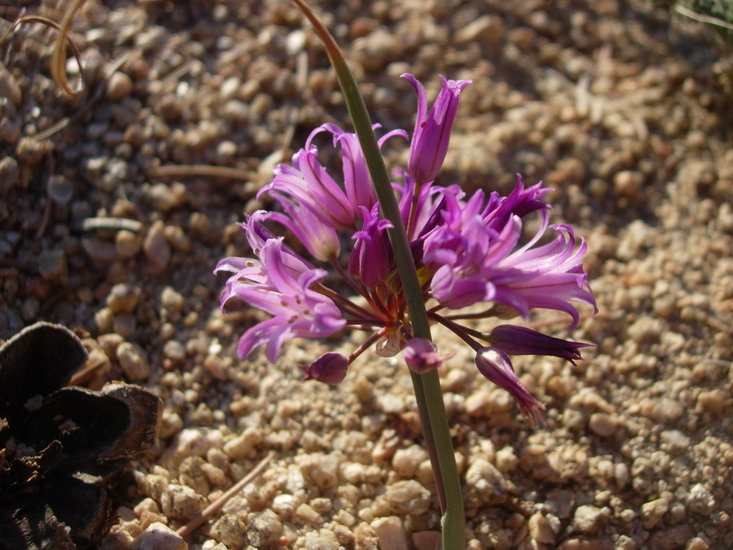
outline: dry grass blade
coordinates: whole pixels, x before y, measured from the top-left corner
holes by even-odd
[[[245,170],[234,168],[212,165],[168,165],[154,168],[151,170],[150,175],[156,177],[192,177],[196,176],[211,177],[218,177],[231,179],[250,180],[257,178],[257,173]]]
[[[733,24],[727,22],[721,19],[714,17],[698,13],[685,7],[680,5],[676,5],[675,10],[682,15],[698,22],[708,24],[729,30],[729,31],[733,31]]]

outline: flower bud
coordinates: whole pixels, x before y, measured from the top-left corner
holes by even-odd
[[[544,406],[529,392],[516,375],[509,357],[501,350],[489,347],[478,350],[475,362],[480,373],[492,382],[509,392],[514,398],[522,412],[532,425],[541,424],[543,420],[542,413]]]
[[[423,86],[413,75],[406,73],[402,75],[412,84],[416,91],[418,98],[418,109],[415,127],[412,137],[408,161],[408,171],[418,185],[433,181],[440,170],[446,155],[452,126],[457,110],[460,92],[471,82],[464,80],[448,80],[441,76],[442,88],[428,113],[427,106],[427,100]]]
[[[540,355],[560,357],[567,360],[575,366],[575,361],[581,359],[580,348],[590,346],[590,344],[570,341],[548,336],[528,328],[514,325],[500,325],[492,330],[489,337],[492,346],[510,355]]]
[[[316,361],[309,365],[300,367],[306,376],[304,380],[317,380],[329,384],[338,384],[343,380],[347,372],[349,362],[347,358],[341,354],[333,352],[329,352],[319,357]]]

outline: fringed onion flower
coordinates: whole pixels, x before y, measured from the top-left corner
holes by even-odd
[[[347,329],[367,332],[366,340],[348,356],[328,352],[302,368],[307,378],[332,384],[340,382],[355,359],[373,344],[379,356],[392,356],[404,350],[407,365],[419,373],[440,366],[441,359],[433,343],[414,337],[387,232],[392,225],[382,218],[358,138],[333,124],[325,124],[312,132],[304,147],[293,156],[291,164],[278,165],[273,181],[259,192],[274,200],[278,210],[253,212],[243,226],[253,257],[223,259],[215,271],[231,273],[221,297],[221,307],[235,299],[266,312],[272,317],[249,328],[240,339],[237,351],[242,358],[264,344],[268,360],[275,362],[284,341],[290,338],[323,338]],[[418,111],[406,169],[396,171],[397,180],[393,184],[431,322],[444,324],[476,350],[476,366],[484,376],[510,392],[531,422],[541,419],[542,405],[528,392],[514,372],[509,355],[532,354],[556,356],[575,363],[584,344],[558,339],[519,326],[500,325],[485,333],[464,323],[490,318],[501,319],[519,315],[526,319],[534,309],[550,309],[568,313],[573,329],[579,321],[578,302],[596,306],[582,264],[587,244],[568,225],[549,225],[549,206],[543,199],[550,190],[539,183],[526,188],[520,176],[510,195],[479,190],[468,196],[457,185],[441,186],[434,183],[444,159],[461,91],[471,82],[442,79],[442,88],[429,110],[423,86],[411,75],[404,75],[418,92]],[[314,137],[329,132],[342,153],[342,171],[335,177],[319,162]],[[525,219],[532,214],[540,217],[537,229],[529,239],[524,239]],[[382,136],[380,146],[390,137],[408,135],[401,129]],[[460,311],[478,305],[483,309],[480,313]]]

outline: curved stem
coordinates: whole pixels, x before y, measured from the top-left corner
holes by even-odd
[[[334,39],[303,0],[293,0],[309,20],[325,47],[338,79],[376,191],[383,217],[391,222],[392,227],[387,230],[397,265],[397,269],[405,296],[413,332],[416,337],[431,340],[430,327],[420,283],[404,225],[385,164],[374,135],[372,124],[364,102],[352,73]],[[437,370],[422,374],[411,374],[427,446],[434,472],[443,514],[442,521],[443,550],[462,550],[465,546],[465,520],[462,493]]]
[[[455,323],[448,318],[439,315],[433,312],[429,312],[429,317],[439,322],[448,328],[462,339],[474,349],[479,350],[482,346],[476,343],[476,342],[472,337],[484,340],[488,340],[488,337],[483,333],[477,330]]]

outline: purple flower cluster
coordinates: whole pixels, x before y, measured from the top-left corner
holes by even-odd
[[[303,149],[294,154],[291,165],[278,165],[273,181],[261,190],[278,204],[278,211],[255,211],[242,225],[254,257],[222,259],[215,271],[231,273],[221,297],[221,307],[234,298],[268,313],[272,317],[249,328],[239,339],[238,354],[245,357],[262,344],[270,361],[276,361],[283,342],[290,337],[323,338],[345,329],[366,331],[370,336],[348,357],[331,351],[303,368],[307,378],[334,384],[342,380],[350,363],[374,343],[379,356],[392,356],[403,350],[408,367],[420,372],[440,366],[441,360],[433,343],[414,337],[387,232],[392,225],[381,216],[371,179],[356,135],[326,123],[312,132]],[[587,248],[568,225],[549,225],[549,205],[542,200],[550,190],[538,184],[526,188],[520,176],[513,191],[508,196],[478,190],[469,196],[456,185],[444,187],[434,184],[445,157],[461,91],[471,82],[442,79],[442,88],[430,110],[422,84],[410,74],[403,75],[415,88],[418,99],[417,120],[411,140],[407,170],[396,171],[400,181],[393,184],[431,322],[444,324],[476,350],[476,367],[485,377],[511,392],[530,421],[541,418],[542,405],[525,389],[513,369],[509,355],[530,354],[557,356],[574,363],[585,344],[550,337],[524,327],[501,324],[486,334],[457,321],[530,315],[532,309],[550,309],[569,313],[574,329],[580,317],[575,302],[596,305],[581,264]],[[335,179],[319,161],[314,138],[323,132],[331,135],[342,156],[341,178]],[[539,215],[539,227],[528,240],[523,239],[524,218],[533,213]],[[402,129],[382,136],[379,146],[392,136],[409,137]],[[486,304],[482,312],[465,313],[459,310],[478,304]]]

